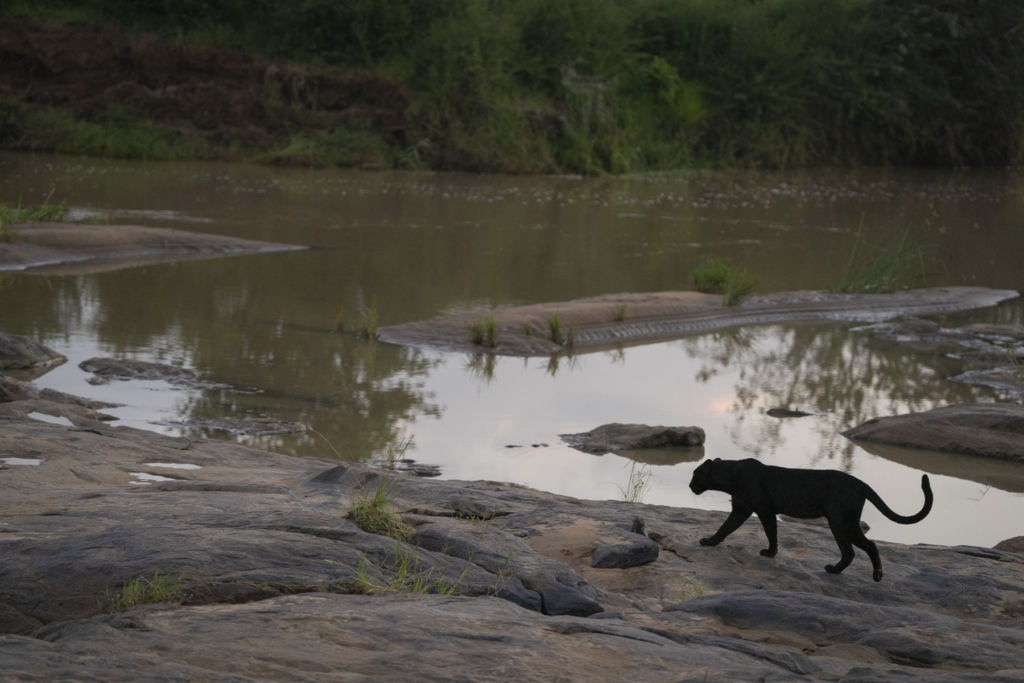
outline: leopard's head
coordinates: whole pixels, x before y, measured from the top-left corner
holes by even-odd
[[[691,479],[689,486],[691,490],[694,494],[699,495],[714,487],[714,471],[715,465],[720,459],[706,461],[696,468]]]

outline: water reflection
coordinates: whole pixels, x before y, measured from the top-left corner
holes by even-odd
[[[786,447],[783,426],[786,420],[803,419],[814,426],[820,446],[810,463],[813,467],[830,460],[829,466],[852,472],[856,446],[840,435],[842,430],[879,416],[921,411],[951,403],[992,400],[993,391],[947,380],[959,371],[960,363],[939,353],[922,353],[840,326],[777,326],[724,331],[678,342],[690,357],[700,362],[693,381],[702,385],[725,373],[734,379],[734,398],[728,410],[736,417],[730,434],[739,449],[754,457]],[[751,409],[763,411],[772,408],[799,409],[823,415],[800,418],[765,417],[749,425]]]
[[[321,435],[242,437],[247,443],[288,453],[356,459],[374,457],[397,435],[415,433],[416,459],[441,465],[444,477],[513,481],[580,498],[619,497],[623,457],[583,455],[558,443],[556,434],[582,432],[604,423],[695,424],[707,430],[706,457],[758,457],[767,463],[803,467],[840,467],[872,481],[883,498],[899,500],[928,463],[871,454],[839,436],[841,430],[877,416],[972,400],[998,400],[994,389],[947,381],[965,368],[938,350],[915,350],[835,326],[789,326],[727,331],[665,344],[566,357],[527,360],[424,352],[332,334],[335,316],[375,300],[382,325],[507,306],[626,291],[653,291],[686,287],[693,267],[707,257],[721,258],[752,273],[758,292],[829,288],[845,264],[862,222],[869,241],[885,243],[909,228],[911,239],[933,244],[948,282],[1024,290],[1024,201],[1021,172],[876,170],[769,172],[695,171],[621,178],[521,177],[305,170],[209,163],[155,164],[2,153],[0,157],[0,200],[40,201],[53,187],[80,215],[311,246],[309,251],[176,263],[71,278],[0,274],[0,330],[33,336],[72,358],[38,379],[39,385],[129,405],[113,411],[128,424],[225,417],[267,417],[308,423]],[[942,542],[997,542],[1006,523],[987,524],[984,541],[971,519],[1019,520],[1021,500],[994,489],[977,502],[978,488],[994,481],[936,471],[935,494],[953,502],[910,530],[882,527],[879,538]],[[136,382],[91,388],[76,363],[96,354],[186,365],[229,389],[176,389]],[[694,462],[658,461],[648,503],[728,508],[728,500],[689,496],[686,486]],[[1015,303],[949,318],[948,324],[1024,321],[1024,304]],[[780,419],[764,414],[771,407],[802,408],[814,416]],[[550,443],[550,448],[505,449],[509,443]]]

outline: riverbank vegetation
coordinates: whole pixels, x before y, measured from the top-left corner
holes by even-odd
[[[145,104],[137,89],[112,84],[99,107],[61,106],[58,98],[32,100],[8,78],[0,106],[0,144],[7,148],[41,149],[133,158],[241,158],[280,164],[422,168],[515,172],[619,173],[700,165],[783,167],[823,165],[1006,165],[1020,162],[1024,143],[1024,15],[1015,0],[437,0],[301,0],[291,3],[252,1],[37,0],[7,5],[4,23],[44,16],[95,35],[94,21],[137,35],[152,30],[170,44],[236,50],[273,61],[288,87],[267,89],[269,69],[259,72],[261,135],[248,124],[212,134]],[[325,72],[364,82],[362,99],[333,103],[321,84]],[[140,77],[143,86],[168,98],[174,84],[154,73]],[[5,31],[0,46],[8,53],[17,32]],[[373,87],[393,94],[366,103]]]

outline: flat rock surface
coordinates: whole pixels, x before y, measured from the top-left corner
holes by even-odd
[[[178,230],[127,225],[90,225],[45,222],[17,224],[9,227],[18,235],[17,239],[0,243],[0,271],[11,270],[44,274],[82,274],[168,261],[304,249],[304,247]]]
[[[67,358],[43,345],[27,336],[10,334],[0,332],[0,370],[7,369],[19,369],[45,367],[65,362]],[[1,241],[0,248],[5,244]]]
[[[1003,403],[973,403],[947,406],[918,413],[872,419],[843,433],[847,437],[853,440],[880,443],[894,446],[924,449],[1018,462],[1024,462],[1024,405]]]
[[[477,315],[459,315],[379,328],[379,338],[386,342],[466,352],[483,352],[515,356],[540,356],[566,352],[591,351],[658,341],[742,325],[824,321],[858,321],[876,323],[903,316],[929,315],[985,307],[1019,296],[1016,291],[971,287],[946,287],[911,290],[889,294],[836,294],[817,291],[797,291],[747,297],[736,307],[723,306],[723,296],[693,292],[665,292],[610,294],[570,301],[504,308]],[[491,349],[470,342],[470,327],[487,316],[494,317],[497,344]],[[548,321],[557,316],[563,337],[571,337],[571,341],[552,341]]]
[[[703,429],[694,426],[680,427],[652,426],[641,424],[610,423],[596,428],[588,432],[560,435],[561,439],[574,448],[589,453],[606,453],[620,450],[645,449],[660,449],[678,447],[695,447],[702,446],[705,440],[705,433]]]
[[[70,428],[18,418],[0,418],[0,450],[9,460],[38,462],[0,469],[0,634],[0,670],[13,681],[88,680],[329,681],[383,677],[389,680],[744,681],[1020,680],[1024,667],[1024,556],[998,549],[877,543],[887,576],[875,584],[863,553],[838,577],[822,570],[839,555],[828,529],[780,520],[778,556],[761,558],[764,535],[757,521],[745,524],[717,548],[700,547],[697,540],[720,525],[726,513],[608,501],[574,500],[509,484],[425,479],[347,463],[286,457],[224,442],[175,438],[82,420]],[[343,516],[351,503],[375,488],[381,476],[395,476],[394,501],[409,529],[407,543],[367,533]],[[149,604],[107,614],[107,602],[126,582],[156,572],[184,581],[185,604]],[[655,561],[624,569],[591,567],[597,550],[644,540],[630,529],[639,516],[660,553]],[[389,593],[404,558],[449,594]],[[378,586],[380,594],[362,595],[360,586]]]

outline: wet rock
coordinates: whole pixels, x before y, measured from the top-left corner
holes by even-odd
[[[92,358],[78,364],[80,368],[95,375],[87,381],[91,384],[96,385],[107,384],[113,380],[163,380],[176,385],[188,385],[196,383],[199,379],[199,375],[194,370],[158,363],[126,359],[122,360],[107,358]]]
[[[304,423],[283,421],[270,418],[218,418],[216,419],[177,421],[161,421],[152,423],[161,425],[225,431],[236,435],[255,436],[290,434],[301,434],[310,431],[310,427]]]
[[[612,423],[584,433],[559,435],[563,440],[572,447],[587,453],[603,453],[627,449],[644,449],[672,447],[688,447],[701,446],[705,439],[704,430],[698,427],[673,427]]]
[[[23,335],[17,335],[0,332],[0,369],[17,369],[43,367],[65,362],[68,358]]]
[[[898,446],[947,452],[1013,461],[1024,462],[1024,404],[972,403],[947,406],[920,413],[872,419],[843,433],[847,438]]]
[[[779,418],[793,418],[813,415],[810,413],[798,410],[794,410],[783,408],[772,408],[765,411],[768,416]]]
[[[996,550],[1024,555],[1024,536],[1020,536],[1007,539],[1002,541],[993,546]]]
[[[658,544],[647,538],[637,538],[635,542],[602,547],[595,550],[591,564],[593,568],[614,568],[623,569],[653,562],[658,559],[659,549]]]

